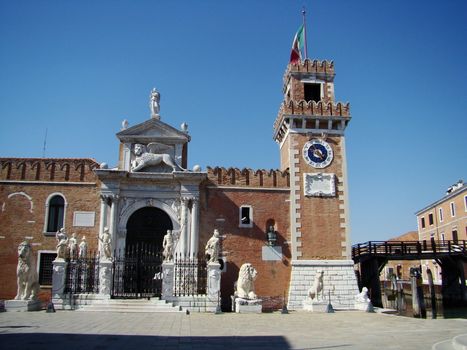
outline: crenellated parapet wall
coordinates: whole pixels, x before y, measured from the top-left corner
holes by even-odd
[[[99,164],[94,159],[86,158],[79,159],[39,158],[0,158],[0,180],[19,181],[63,182],[96,182],[97,178],[92,170],[99,168]]]
[[[350,104],[338,102],[337,103],[318,101],[320,102],[300,100],[300,101],[288,100],[290,101],[284,101],[281,105],[276,119],[274,125],[274,129],[280,127],[285,116],[290,115],[300,115],[314,117],[339,117],[350,118]]]
[[[322,61],[314,59],[316,60],[305,59],[296,63],[290,63],[287,67],[283,77],[284,86],[287,85],[289,79],[292,74],[297,73],[305,73],[324,76],[325,75],[331,77],[335,76],[334,66],[334,62],[325,60]]]
[[[261,169],[257,170],[246,168],[243,169],[235,168],[214,167],[216,168],[207,167],[208,179],[212,184],[219,186],[245,187],[286,188],[290,187],[290,176],[288,171],[272,170],[274,169],[268,170]]]

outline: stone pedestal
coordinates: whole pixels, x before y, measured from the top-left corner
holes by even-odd
[[[374,308],[371,302],[369,301],[356,301],[355,304],[355,309],[367,312],[374,312]]]
[[[7,312],[15,311],[19,312],[30,311],[38,311],[42,309],[42,305],[40,300],[8,300],[6,301],[5,302],[5,308]]]
[[[250,299],[236,298],[235,301],[235,312],[238,313],[261,313],[262,311],[262,300],[260,299]]]
[[[162,291],[161,295],[162,299],[166,300],[170,300],[173,296],[174,284],[174,263],[172,262],[163,262],[162,267],[163,274],[162,287]]]
[[[317,301],[306,298],[303,302],[303,310],[311,312],[326,312],[328,304],[328,301]]]
[[[62,299],[63,297],[65,288],[66,278],[66,274],[67,262],[63,259],[55,259],[53,262],[52,288],[52,295],[55,300],[55,298]]]
[[[104,298],[110,298],[111,294],[112,271],[112,261],[111,261],[107,259],[104,259],[100,261],[99,266],[99,295]]]
[[[218,302],[219,298],[221,278],[221,273],[220,264],[216,262],[210,262],[207,266],[207,279],[208,277],[207,286],[207,295],[209,300]]]

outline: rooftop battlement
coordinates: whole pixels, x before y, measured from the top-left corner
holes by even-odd
[[[325,60],[323,61],[306,59],[295,63],[289,63],[284,74],[283,78],[284,86],[286,86],[291,75],[298,73],[305,74],[309,74],[319,76],[326,76],[330,80],[332,80],[335,74],[334,67],[334,62]]]
[[[208,179],[213,185],[220,186],[243,187],[249,187],[280,188],[290,188],[290,176],[288,171],[283,171],[271,169],[271,170],[260,169],[256,170],[247,168],[242,169],[234,168],[214,167],[216,168],[207,167]]]
[[[99,168],[99,164],[94,159],[88,158],[0,158],[0,180],[13,181],[69,182],[96,182],[97,178],[93,171],[94,169]]]
[[[339,102],[336,103],[319,101],[319,102],[310,101],[308,102],[303,100],[299,101],[289,100],[291,101],[284,101],[281,105],[276,119],[274,123],[274,130],[280,128],[285,117],[291,115],[300,115],[314,117],[341,117],[350,119],[350,104]]]

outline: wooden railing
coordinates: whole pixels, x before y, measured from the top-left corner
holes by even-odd
[[[465,255],[467,258],[467,240],[454,240],[437,241],[432,239],[429,241],[372,241],[357,244],[352,246],[352,257],[355,263],[356,263],[363,259],[374,257],[380,257],[392,260],[407,260],[425,258],[432,258],[439,255],[445,256],[448,255]]]

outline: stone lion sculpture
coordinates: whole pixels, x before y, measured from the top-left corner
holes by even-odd
[[[257,272],[255,268],[249,263],[244,263],[241,267],[239,273],[238,279],[236,283],[236,287],[235,296],[240,298],[249,299],[256,299],[257,297],[254,291],[254,281],[257,276]]]
[[[134,147],[134,153],[136,157],[132,162],[131,170],[135,172],[139,171],[146,167],[151,166],[155,166],[163,163],[171,167],[172,167],[173,171],[181,170],[181,171],[185,170],[176,164],[171,155],[163,152],[167,152],[170,148],[170,146],[154,142],[152,142],[146,146],[142,144],[136,144]]]
[[[368,289],[367,287],[363,287],[361,292],[355,296],[355,301],[361,303],[369,303],[370,301],[369,297],[368,296]]]
[[[324,292],[323,283],[323,279],[324,271],[322,270],[317,270],[315,276],[313,284],[309,289],[307,293],[308,298],[312,300],[318,300],[321,295],[321,299],[325,299],[323,297]]]
[[[29,242],[23,241],[18,247],[17,281],[17,294],[15,298],[17,300],[36,300],[39,290],[39,286],[32,248]]]

